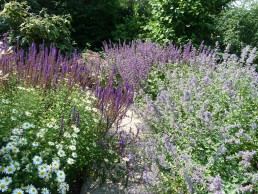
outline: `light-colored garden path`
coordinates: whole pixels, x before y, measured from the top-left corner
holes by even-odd
[[[84,183],[80,194],[123,194],[132,193],[139,194],[138,189],[138,187],[142,187],[141,183],[139,183],[137,179],[141,178],[140,177],[140,173],[136,174],[135,179],[129,180],[127,189],[123,187],[125,186],[121,183],[114,184],[108,181],[107,182],[103,187],[99,187],[98,182],[99,181],[93,180],[89,181],[86,183]],[[128,132],[129,132],[131,127],[132,132],[135,134],[137,133],[137,128],[141,126],[141,121],[134,112],[133,110],[129,110],[124,118],[121,123],[120,128]],[[139,134],[142,138],[142,132],[140,129],[140,134]],[[136,146],[134,146],[137,152],[137,143]]]

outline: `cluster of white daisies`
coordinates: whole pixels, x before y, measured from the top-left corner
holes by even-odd
[[[65,182],[66,178],[66,173],[62,170],[61,166],[69,165],[67,166],[73,165],[76,161],[77,156],[76,151],[76,145],[78,134],[80,130],[74,125],[70,127],[72,129],[62,135],[65,140],[58,143],[44,139],[45,135],[51,128],[58,133],[60,131],[54,128],[55,124],[55,120],[53,119],[46,124],[46,128],[40,128],[38,131],[35,126],[29,122],[24,122],[11,130],[10,137],[5,137],[7,144],[0,149],[1,164],[0,165],[0,177],[5,177],[0,180],[0,192],[6,192],[14,194],[25,194],[23,193],[35,194],[39,193],[46,194],[50,194],[52,189],[57,186],[58,193],[65,194],[69,189],[69,185]],[[18,174],[27,179],[31,175],[36,176],[40,179],[42,179],[42,185],[47,185],[50,187],[37,188],[32,185],[25,186],[17,185],[15,178],[20,177],[15,175]],[[31,145],[38,154],[34,155],[30,151]],[[35,135],[35,137],[26,138],[26,134]],[[29,117],[32,115],[26,110],[25,115]],[[13,109],[12,112],[17,115],[17,110]],[[27,133],[29,129],[34,131],[32,133]],[[29,175],[27,176],[23,173],[28,173]],[[36,141],[29,142],[33,139]],[[33,183],[33,178],[30,182]],[[54,146],[57,149],[53,149]],[[49,163],[46,161],[52,161]]]

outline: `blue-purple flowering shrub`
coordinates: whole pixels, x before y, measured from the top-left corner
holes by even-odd
[[[257,136],[258,114],[258,75],[251,64],[255,53],[248,51],[248,47],[244,49],[240,59],[233,55],[229,55],[226,50],[221,57],[214,51],[204,48],[197,54],[190,47],[181,55],[186,57],[185,63],[171,63],[156,70],[164,73],[164,77],[156,83],[158,88],[157,97],[153,99],[146,90],[144,104],[140,104],[139,112],[145,122],[145,127],[150,129],[153,133],[145,147],[147,157],[147,165],[143,177],[152,192],[161,193],[249,193],[258,191],[258,160],[257,153],[258,147]]]
[[[89,64],[82,60],[79,54],[75,53],[71,56],[64,56],[52,45],[49,50],[42,45],[38,49],[34,43],[27,52],[18,49],[10,50],[7,44],[3,43],[0,46],[0,125],[1,130],[0,137],[0,191],[4,193],[70,193],[79,193],[82,182],[91,177],[100,178],[103,183],[108,176],[114,179],[124,178],[127,173],[126,165],[121,165],[126,157],[124,151],[128,144],[132,143],[135,136],[119,131],[117,126],[134,99],[134,88],[127,84],[114,88],[114,71],[107,71],[104,66],[100,67],[98,63],[94,64]],[[105,79],[101,80],[99,77],[104,71]],[[110,170],[114,174],[109,174]]]
[[[182,46],[177,46],[172,43],[161,45],[156,44],[151,42],[143,42],[140,40],[136,40],[127,45],[126,43],[120,44],[104,43],[103,49],[105,53],[105,58],[107,62],[107,66],[111,69],[115,69],[118,74],[118,79],[122,82],[128,83],[132,85],[137,89],[139,89],[147,85],[153,85],[152,81],[155,81],[148,78],[149,74],[159,74],[153,77],[161,78],[165,75],[164,68],[167,67],[166,64],[192,64],[196,63],[207,64],[213,64],[217,62],[218,58],[218,54],[216,51],[204,46],[203,41],[197,50],[190,42]],[[153,72],[152,69],[156,69],[156,72]],[[255,49],[251,52],[255,53]],[[153,88],[148,88],[151,90]],[[253,56],[253,54],[249,56]]]

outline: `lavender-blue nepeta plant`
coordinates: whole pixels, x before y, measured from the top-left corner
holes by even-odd
[[[258,148],[257,140],[258,108],[258,92],[257,88],[258,80],[258,75],[252,65],[253,51],[248,55],[248,48],[245,49],[240,59],[225,52],[220,59],[215,51],[204,49],[197,55],[190,54],[196,52],[193,48],[189,49],[185,49],[180,63],[171,63],[158,69],[164,72],[164,83],[160,83],[159,87],[160,91],[154,101],[146,93],[145,98],[145,105],[140,105],[139,113],[145,121],[146,127],[150,128],[154,133],[153,137],[157,143],[153,149],[151,144],[146,149],[150,150],[157,155],[149,159],[150,167],[155,163],[159,166],[159,174],[162,178],[158,185],[155,181],[152,188],[157,192],[168,193],[238,193],[250,191],[258,191],[258,183],[256,177],[258,159],[256,151]]]
[[[109,67],[115,67],[121,78],[123,82],[126,82],[131,84],[138,89],[139,89],[143,81],[145,81],[148,75],[153,67],[162,68],[165,64],[172,63],[187,64],[185,63],[196,64],[203,64],[212,65],[216,63],[219,58],[217,53],[209,48],[205,47],[202,42],[199,49],[195,49],[191,43],[191,42],[185,45],[180,47],[176,46],[171,43],[165,44],[161,46],[151,42],[147,42],[145,43],[139,40],[130,42],[130,44],[122,43],[120,44],[104,43],[103,49],[105,52]]]

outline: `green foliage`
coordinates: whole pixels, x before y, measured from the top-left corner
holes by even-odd
[[[142,26],[146,25],[147,19],[149,15],[149,8],[148,1],[144,0],[140,1],[134,0],[130,1],[129,0],[127,7],[125,7],[126,14],[124,15],[121,23],[116,24],[115,29],[112,33],[112,38],[113,36],[114,41],[121,40],[131,41],[139,38],[140,34],[144,34],[142,27]]]
[[[223,43],[225,45],[230,44],[231,46],[232,51],[239,54],[241,52],[241,48],[242,48],[247,45],[251,45],[253,47],[258,47],[258,3],[254,3],[250,6],[245,5],[239,6],[233,6],[226,10],[221,13],[220,17],[217,18],[217,29],[220,34],[220,39]]]
[[[151,7],[151,15],[150,19],[148,23],[144,28],[146,32],[146,38],[152,39],[159,43],[169,42],[172,41],[178,44],[182,44],[192,40],[193,43],[198,44],[203,40],[208,43],[211,41],[213,32],[213,17],[219,14],[220,12],[227,3],[232,0],[219,0],[213,1],[199,0],[195,1],[187,0],[189,1],[175,0],[150,0],[149,3]]]
[[[81,50],[85,49],[89,44],[91,49],[98,50],[102,47],[102,42],[112,40],[112,41],[123,40],[125,39],[129,41],[139,37],[138,36],[142,31],[142,26],[146,23],[148,15],[149,9],[147,1],[125,0],[49,0],[45,1],[41,0],[30,0],[26,3],[31,7],[30,12],[36,15],[41,15],[40,12],[45,9],[49,15],[59,15],[61,16],[70,15],[72,19],[68,18],[71,22],[71,39],[77,43],[77,47]],[[17,0],[17,2],[23,3],[25,0]],[[6,3],[2,0],[0,0],[3,5]]]
[[[72,47],[72,42],[70,36],[70,32],[71,26],[70,21],[71,19],[69,15],[64,15],[60,16],[56,15],[50,15],[44,10],[40,11],[39,15],[30,12],[31,10],[26,2],[21,2],[11,1],[5,4],[2,11],[0,13],[0,24],[1,28],[0,31],[2,34],[6,32],[9,34],[9,40],[12,44],[16,44],[19,39],[21,46],[27,47],[34,42],[35,43],[42,43],[44,39],[46,46],[53,42],[55,42],[57,47],[58,48],[64,51],[71,51]]]
[[[130,3],[125,0],[67,0],[53,0],[45,1],[39,0],[34,6],[38,13],[38,7],[46,8],[48,12],[52,14],[65,15],[70,14],[72,19],[71,24],[73,30],[71,34],[72,39],[77,43],[77,45],[80,49],[84,49],[87,45],[91,45],[91,49],[97,50],[101,47],[104,40],[108,41],[109,39],[113,39],[112,33],[115,29],[115,26],[123,22],[123,17],[128,13],[128,9],[131,9],[126,5]]]
[[[167,84],[167,80],[165,79],[166,75],[167,74],[162,71],[159,70],[155,67],[154,67],[148,76],[148,78],[144,84],[143,88],[145,93],[149,95],[153,101],[154,100],[158,97],[157,96],[161,91],[160,85],[163,83],[163,85],[165,88]],[[167,67],[171,66],[169,65],[165,66]]]

